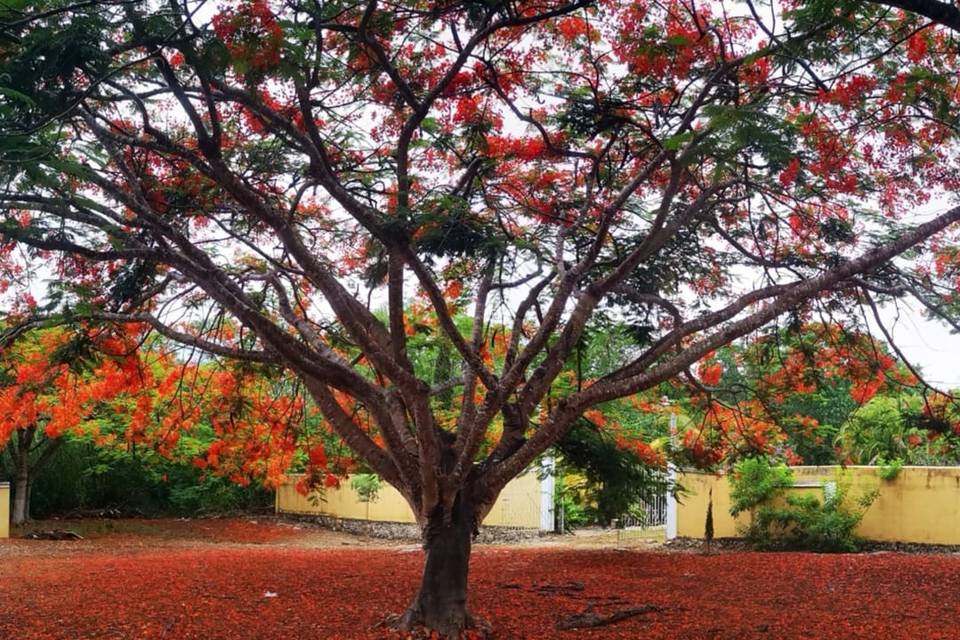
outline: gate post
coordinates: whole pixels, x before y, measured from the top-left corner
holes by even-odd
[[[668,464],[668,488],[666,510],[665,536],[668,541],[676,538],[678,534],[678,503],[672,488],[676,485],[677,477],[677,468],[672,462]]]
[[[551,456],[546,456],[542,459],[541,468],[540,493],[540,523],[539,527],[540,531],[546,531],[551,532],[555,530],[555,484],[556,466],[555,459]]]
[[[678,534],[678,503],[673,489],[676,485],[677,481],[678,470],[676,466],[673,462],[668,462],[667,470],[668,476],[668,486],[666,512],[665,537],[667,541],[675,539]],[[671,449],[676,449],[678,438],[677,429],[677,413],[671,409],[669,419],[669,426],[671,442]],[[666,399],[665,405],[669,406],[669,399]]]

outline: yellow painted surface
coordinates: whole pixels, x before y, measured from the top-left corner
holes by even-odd
[[[540,482],[536,474],[531,472],[515,478],[505,486],[488,515],[483,521],[483,525],[490,526],[519,527],[533,529],[538,529],[540,525]]]
[[[830,481],[838,481],[848,486],[848,498],[854,500],[866,492],[878,487],[881,493],[867,511],[856,533],[867,540],[960,545],[960,467],[903,467],[896,478],[890,481],[879,479],[877,467],[850,466],[845,469],[838,467],[792,467],[796,485],[791,491],[818,492],[822,496],[822,483]],[[681,476],[681,483],[689,492],[681,498],[678,510],[678,535],[682,537],[703,538],[709,492],[712,487],[714,531],[715,537],[737,537],[739,526],[746,523],[750,515],[742,514],[736,519],[730,516],[730,487],[726,476],[688,472]]]
[[[714,537],[719,538],[736,537],[738,528],[743,521],[734,519],[730,514],[730,491],[726,476],[686,472],[678,480],[686,491],[679,498],[677,513],[677,535],[681,537],[694,538],[704,538],[706,515],[712,489]]]
[[[10,487],[9,483],[0,483],[0,539],[9,537],[10,517]]]
[[[301,476],[293,475],[277,489],[276,509],[278,513],[307,514],[320,514],[343,518],[391,522],[410,523],[415,522],[412,511],[400,492],[385,482],[381,486],[375,501],[363,502],[351,485],[350,478],[342,480],[339,487],[333,487],[305,496],[296,491],[295,485]]]
[[[400,492],[391,485],[383,483],[374,502],[364,503],[351,486],[349,477],[341,482],[339,487],[328,488],[321,494],[302,495],[296,491],[295,485],[300,476],[293,475],[278,488],[276,496],[276,509],[278,513],[327,515],[342,518],[388,522],[415,523],[413,512]],[[508,483],[482,523],[487,526],[519,527],[537,529],[540,521],[540,483],[535,473],[528,473]]]

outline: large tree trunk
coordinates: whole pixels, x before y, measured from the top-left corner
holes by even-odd
[[[476,528],[476,513],[469,502],[457,497],[451,514],[445,519],[439,508],[429,516],[423,534],[426,556],[420,589],[401,621],[401,627],[408,630],[421,625],[447,638],[458,638],[465,628],[472,626],[472,620],[467,610],[467,580],[472,538]]]

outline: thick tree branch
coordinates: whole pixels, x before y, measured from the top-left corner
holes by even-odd
[[[955,4],[936,0],[871,0],[871,3],[902,9],[908,12],[924,16],[956,31],[960,31],[960,9]]]

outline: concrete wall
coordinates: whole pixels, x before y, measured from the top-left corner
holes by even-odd
[[[304,496],[296,491],[295,485],[300,476],[292,475],[276,492],[276,512],[305,515],[319,514],[343,518],[387,522],[414,523],[415,519],[407,502],[397,490],[389,484],[383,483],[375,501],[367,503],[362,502],[348,479],[342,481],[339,487],[326,489],[323,493]],[[535,473],[530,472],[516,478],[507,484],[482,524],[486,526],[512,527],[538,529],[541,522],[541,500],[540,481]]]
[[[10,519],[10,484],[3,481],[0,485],[0,539],[9,537]]]
[[[848,484],[848,498],[855,499],[865,492],[879,487],[880,495],[867,511],[857,531],[862,538],[878,541],[960,545],[960,467],[903,467],[894,480],[886,481],[879,478],[877,467],[850,466],[845,469],[838,467],[792,467],[796,486],[788,491],[815,492],[822,497],[823,484],[830,481]],[[704,535],[705,519],[709,493],[712,488],[714,531],[715,537],[737,537],[739,526],[746,524],[749,514],[742,514],[735,520],[730,514],[730,486],[726,476],[688,472],[680,475],[680,482],[689,492],[680,498],[678,513],[678,536],[702,539]]]

